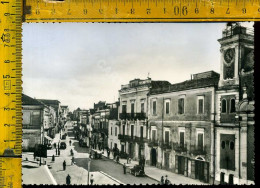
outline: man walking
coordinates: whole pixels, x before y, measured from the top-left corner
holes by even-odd
[[[107,149],[107,156],[109,160],[110,158],[110,149]]]
[[[126,164],[124,162],[123,169],[125,175],[126,173]]]
[[[69,174],[68,174],[66,178],[66,184],[69,185],[71,184],[71,178]]]
[[[92,186],[94,182],[94,180],[93,173],[92,175],[91,173],[90,182]]]
[[[71,142],[72,144],[71,139],[69,142],[69,143],[71,147]]]
[[[65,172],[66,168],[66,161],[64,159],[63,165],[63,169]]]
[[[71,163],[71,165],[74,165],[74,156],[72,156]]]
[[[161,185],[164,185],[165,184],[164,177],[165,176],[161,176],[161,182],[160,180]]]

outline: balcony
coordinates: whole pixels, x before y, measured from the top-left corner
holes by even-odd
[[[148,146],[151,147],[155,147],[159,145],[157,140],[149,140],[148,142]]]
[[[190,153],[195,156],[200,155],[204,155],[204,157],[207,153],[206,150],[206,146],[201,147],[195,146],[191,146],[191,150]]]
[[[176,153],[180,153],[187,152],[187,144],[173,143],[173,147]]]
[[[135,140],[133,139],[135,138],[128,135],[126,135],[118,134],[118,139],[122,142],[127,142]]]
[[[142,137],[138,137],[136,135],[134,141],[139,143],[143,143],[148,141],[147,138]]]
[[[119,118],[122,120],[138,120],[136,119],[141,120],[145,120],[146,118],[146,113],[120,113]]]
[[[170,149],[170,151],[173,147],[172,146],[172,142],[164,142],[162,143],[161,144],[161,148],[165,150]]]

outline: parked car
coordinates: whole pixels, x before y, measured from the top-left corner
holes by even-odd
[[[62,139],[66,139],[66,135],[67,136],[65,133],[63,136],[62,134]]]
[[[144,176],[145,174],[145,173],[142,166],[138,165],[136,165],[131,168],[130,169],[130,173],[136,176]]]
[[[60,149],[66,149],[66,143],[65,142],[61,142],[60,145]]]

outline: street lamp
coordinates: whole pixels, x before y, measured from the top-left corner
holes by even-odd
[[[88,180],[87,185],[89,185],[89,180],[90,174],[89,176],[90,172],[90,167],[91,159],[89,157],[88,164]]]

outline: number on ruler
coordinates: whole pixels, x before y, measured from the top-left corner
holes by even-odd
[[[86,10],[88,9],[83,9],[83,13],[86,15],[88,11]]]
[[[68,9],[67,14],[67,15],[71,15],[71,9]]]
[[[38,9],[36,9],[36,14],[39,15],[40,14],[40,10]]]
[[[214,14],[214,8],[211,8],[210,11],[211,14]]]
[[[246,14],[246,8],[243,8],[242,11],[243,14]]]
[[[135,14],[135,9],[133,8],[131,8],[130,11],[131,14]]]
[[[226,13],[226,14],[230,14],[230,11],[228,7]]]
[[[195,8],[195,13],[198,14],[199,13],[199,9],[197,8]]]

